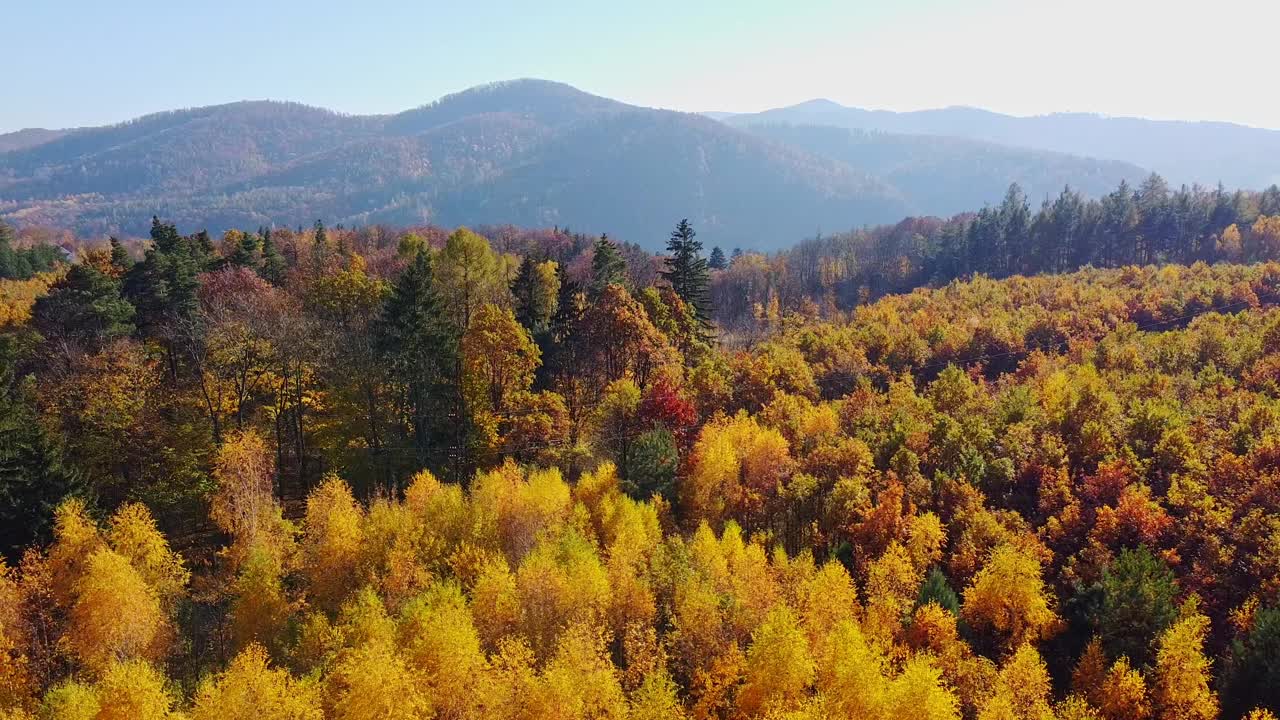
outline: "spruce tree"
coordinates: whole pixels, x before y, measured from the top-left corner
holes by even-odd
[[[727,268],[728,264],[724,253],[718,245],[712,249],[708,262],[709,267],[714,270],[723,270]]]
[[[625,285],[626,273],[626,264],[617,246],[609,240],[607,234],[602,234],[593,246],[594,250],[592,260],[592,280],[589,289],[589,293],[592,298],[598,298],[608,286],[612,284]]]
[[[127,272],[129,268],[133,266],[133,261],[121,242],[116,237],[112,236],[109,239],[111,254],[111,265],[121,273]]]
[[[671,234],[666,247],[670,255],[667,259],[667,270],[662,272],[662,277],[668,281],[674,291],[692,310],[704,328],[710,328],[711,305],[710,298],[710,279],[708,261],[701,256],[702,244],[696,240],[696,233],[687,219],[682,219]]]
[[[392,377],[403,390],[407,416],[406,421],[420,465],[444,468],[443,456],[438,451],[446,445],[449,434],[449,411],[455,390],[452,378],[456,368],[457,341],[445,317],[443,304],[434,287],[431,260],[425,252],[419,252],[412,263],[399,278],[385,304],[377,328],[378,349],[387,362]]]
[[[550,270],[528,254],[523,258],[511,287],[516,318],[536,339],[548,330],[555,307],[556,289],[549,274]]]
[[[258,273],[269,282],[275,285],[282,285],[284,281],[287,267],[284,258],[275,246],[270,228],[266,228],[261,232],[262,240],[262,262]]]

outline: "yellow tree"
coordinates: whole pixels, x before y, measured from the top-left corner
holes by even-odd
[[[106,535],[108,543],[114,551],[128,560],[159,599],[167,612],[171,611],[176,600],[184,593],[189,574],[180,555],[172,550],[146,507],[138,503],[130,503],[121,507],[111,518]]]
[[[909,659],[901,673],[890,682],[886,696],[886,720],[959,720],[960,716],[958,702],[955,696],[943,683],[940,670],[936,668],[928,655],[917,655]]]
[[[1098,708],[1104,720],[1146,720],[1152,716],[1152,709],[1146,683],[1141,673],[1131,667],[1127,657],[1122,656],[1110,667],[1099,692]]]
[[[99,711],[93,720],[166,720],[176,715],[172,712],[174,698],[167,688],[165,676],[152,665],[140,659],[113,663],[106,668],[96,688]]]
[[[626,717],[627,706],[616,669],[608,657],[605,639],[599,630],[584,624],[575,624],[566,631],[557,643],[557,649],[543,673],[537,698],[539,711],[537,716],[567,720],[620,720]]]
[[[964,594],[962,616],[976,629],[996,633],[1003,641],[1006,648],[1013,649],[1026,642],[1032,643],[1052,635],[1059,627],[1059,620],[1049,604],[1049,599],[1043,584],[1039,560],[1009,543],[994,549],[990,559],[975,576]]]
[[[1161,635],[1157,652],[1153,696],[1156,715],[1163,720],[1211,720],[1218,715],[1218,698],[1211,689],[1210,660],[1204,656],[1204,643],[1210,620],[1199,612],[1197,607],[1190,605],[1183,608],[1182,616]]]
[[[218,450],[214,465],[214,479],[217,484],[217,490],[211,502],[210,517],[222,530],[236,538],[237,542],[245,546],[251,543],[262,529],[275,529],[276,505],[273,486],[275,468],[274,457],[261,435],[252,428],[228,438]]]
[[[135,658],[156,659],[163,655],[168,637],[168,629],[161,603],[155,592],[125,557],[109,549],[100,549],[89,557],[84,573],[75,586],[75,599],[69,615],[67,632],[63,639],[72,655],[91,670],[101,673],[110,668],[116,661]]]
[[[1022,644],[1000,671],[995,694],[985,704],[978,717],[984,719],[988,718],[1009,717],[1018,720],[1052,720],[1053,712],[1050,703],[1052,689],[1047,669],[1038,652],[1029,644]]]
[[[853,720],[883,717],[888,689],[884,676],[885,660],[877,648],[868,641],[854,620],[845,620],[837,625],[831,635],[829,645],[831,649],[829,658],[819,666],[817,675],[819,691],[824,699],[826,708],[832,717]]]
[[[29,661],[24,647],[26,638],[22,626],[22,591],[4,561],[0,558],[0,713],[9,708],[25,708],[30,705],[35,688]]]
[[[50,688],[43,697],[40,710],[40,716],[53,720],[96,720],[102,708],[98,696],[97,689],[90,685],[76,681],[67,681]]]
[[[271,667],[264,647],[252,643],[236,656],[225,671],[202,682],[196,694],[190,720],[323,720],[318,688],[312,683],[295,681],[286,670]]]
[[[309,592],[323,608],[336,608],[355,586],[363,539],[361,523],[363,514],[346,483],[335,476],[329,476],[309,495],[304,523],[304,535],[301,549],[304,573],[309,581]]]
[[[766,710],[787,710],[796,708],[807,694],[814,681],[816,669],[806,638],[793,611],[781,604],[773,610],[755,632],[746,658],[745,683],[738,693],[737,701],[739,710],[743,715],[751,716]]]
[[[454,583],[437,583],[403,609],[400,628],[406,661],[420,676],[439,718],[453,720],[469,717],[479,703],[480,684],[486,669],[486,660],[480,644],[480,639],[460,587]]]

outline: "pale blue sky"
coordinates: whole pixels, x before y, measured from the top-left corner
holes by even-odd
[[[1278,65],[1272,35],[1280,19],[1275,0],[1071,0],[815,0],[711,2],[656,0],[640,3],[480,0],[452,2],[287,0],[0,0],[0,133],[28,126],[60,127],[117,122],[153,111],[250,99],[294,100],[352,113],[393,112],[424,104],[444,94],[494,80],[535,77],[564,81],[591,92],[639,104],[686,110],[759,110],[822,96],[855,106],[904,110],[964,104],[1022,115],[1064,110],[1178,119],[1218,119],[1280,129],[1280,100],[1269,85]]]

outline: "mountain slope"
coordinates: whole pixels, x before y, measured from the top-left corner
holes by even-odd
[[[1280,181],[1280,131],[1254,128],[1229,123],[1161,121],[1077,113],[1063,113],[1030,117],[1017,117],[966,107],[907,112],[875,111],[843,106],[828,100],[816,100],[753,114],[736,114],[722,120],[737,127],[782,123],[818,125],[896,133],[954,136],[1013,146],[1128,162],[1159,172],[1174,183],[1213,185],[1221,181],[1228,186],[1260,189]]]
[[[855,134],[827,129],[751,127],[749,132],[701,116],[637,107],[547,81],[521,80],[476,87],[396,115],[349,116],[293,103],[247,102],[155,114],[119,125],[11,140],[12,149],[0,152],[0,217],[14,223],[60,225],[86,233],[144,233],[154,213],[188,228],[205,227],[211,231],[273,223],[399,223],[567,225],[586,232],[602,232],[657,248],[676,219],[689,217],[707,243],[766,249],[785,245],[802,236],[897,220],[907,214],[943,214],[999,201],[1010,181],[1021,182],[1032,197],[1055,192],[1068,182],[1092,195],[1107,191],[1122,177],[1136,179],[1145,173],[1134,167],[953,139]]]
[[[1128,163],[1079,157],[1060,153],[1017,148],[963,138],[864,131],[821,125],[758,124],[745,127],[749,132],[814,154],[834,159],[883,180],[911,200],[913,211],[941,215],[959,213],[997,202],[1011,183],[1017,183],[1032,200],[1056,196],[1067,184],[1089,196],[1098,197],[1115,189],[1122,179],[1136,185],[1148,172]]]

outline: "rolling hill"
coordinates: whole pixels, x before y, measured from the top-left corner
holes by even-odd
[[[1010,181],[1022,183],[1033,198],[1070,184],[1091,195],[1106,192],[1122,179],[1137,180],[1147,172],[1136,166],[958,139],[747,123],[745,130],[699,115],[636,107],[547,81],[521,80],[473,88],[396,115],[350,116],[294,103],[255,101],[159,113],[114,126],[0,135],[0,217],[12,223],[60,225],[88,234],[144,232],[153,213],[189,228],[206,227],[212,231],[274,223],[398,223],[565,225],[587,232],[602,232],[657,248],[676,219],[688,216],[708,243],[763,249],[779,247],[807,235],[896,220],[908,214],[943,214],[999,201]]]
[[[1218,122],[1164,121],[1080,113],[1060,113],[1029,117],[1017,117],[974,108],[959,107],[907,112],[895,112],[847,107],[823,98],[786,107],[750,114],[713,113],[717,119],[737,127],[784,124],[817,125],[915,135],[951,136],[1001,144],[1133,163],[1164,175],[1169,182],[1213,186],[1220,182],[1230,187],[1261,189],[1280,182],[1280,131]]]

